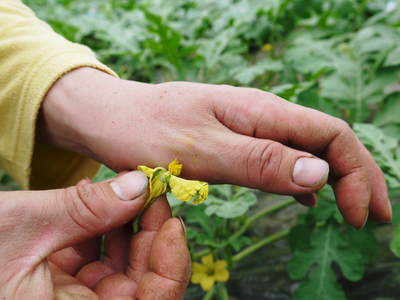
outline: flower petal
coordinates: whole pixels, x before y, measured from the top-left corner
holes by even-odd
[[[178,200],[185,201],[192,201],[193,204],[197,204],[203,202],[207,198],[208,194],[208,183],[194,180],[188,180],[180,178],[175,176],[171,176],[169,183],[172,192]]]
[[[200,284],[203,290],[206,291],[210,290],[214,285],[215,281],[213,277],[207,276],[206,276],[202,278],[202,280]]]
[[[139,166],[138,169],[144,172],[149,178],[149,195],[147,200],[145,204],[145,207],[147,207],[157,198],[168,191],[168,185],[169,177],[171,176],[164,168],[160,167],[154,168],[156,169],[151,169],[145,166]]]
[[[208,188],[208,184],[205,182],[200,182],[201,184],[200,188],[198,190],[198,198],[193,201],[193,204],[198,204],[203,202],[207,199],[209,190]]]
[[[146,174],[149,179],[149,196],[147,202],[145,203],[145,207],[149,206],[156,198],[165,193],[171,191],[178,200],[185,201],[191,201],[192,204],[197,204],[202,202],[208,197],[208,183],[199,181],[182,179],[176,176],[180,174],[182,166],[176,159],[168,165],[168,171],[162,167],[158,167],[153,169],[142,165],[137,168]]]
[[[210,270],[213,270],[214,268],[214,260],[212,254],[210,254],[206,256],[203,256],[201,260],[202,260],[203,265]]]
[[[168,170],[171,174],[175,176],[179,176],[182,170],[183,165],[181,164],[180,164],[176,159],[171,162],[170,162],[168,166]]]
[[[223,269],[219,270],[214,273],[214,277],[216,281],[222,282],[226,282],[229,278],[229,273],[226,269]]]
[[[154,170],[154,169],[148,167],[143,165],[141,165],[137,167],[138,170],[143,172],[144,173],[149,177],[153,174]]]
[[[207,267],[199,263],[195,262],[192,265],[192,272],[195,273],[201,273],[199,272],[206,273],[207,271]]]
[[[191,277],[191,282],[194,284],[200,284],[202,282],[203,278],[207,276],[206,273],[198,272],[197,273],[193,273]]]
[[[227,267],[227,262],[224,260],[219,260],[215,262],[214,268],[216,271],[226,269]]]

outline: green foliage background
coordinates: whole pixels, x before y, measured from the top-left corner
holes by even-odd
[[[400,215],[396,201],[400,192],[400,0],[231,0],[120,0],[79,1],[75,0],[25,0],[38,15],[69,40],[87,45],[95,51],[101,61],[110,66],[123,78],[149,82],[184,80],[250,86],[274,92],[290,101],[318,109],[347,121],[370,150],[385,173],[395,207],[394,223],[397,227],[390,245],[394,254],[400,256],[400,224]],[[194,260],[210,252],[215,256],[227,260],[232,274],[242,258],[275,241],[287,237],[293,254],[287,268],[291,278],[300,282],[292,293],[292,298],[312,300],[346,299],[346,293],[338,280],[358,281],[375,261],[377,250],[376,232],[378,224],[370,224],[362,231],[355,231],[344,223],[336,208],[331,190],[325,188],[320,194],[320,205],[299,216],[297,224],[290,229],[282,223],[282,230],[266,237],[254,236],[254,221],[294,204],[292,200],[284,200],[263,210],[251,209],[257,206],[261,197],[252,190],[229,186],[214,186],[207,204],[195,207],[180,206],[171,199],[175,213],[183,215],[187,224],[190,246]],[[203,297],[227,299],[226,290],[219,288]],[[1,189],[13,187],[12,181],[5,175],[0,174]],[[204,294],[197,288],[192,286],[191,299],[200,299]],[[370,299],[400,296],[378,291]],[[113,172],[103,168],[97,179],[112,177]]]

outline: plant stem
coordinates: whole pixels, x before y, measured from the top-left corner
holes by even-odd
[[[233,234],[230,239],[235,239],[239,237],[248,230],[249,227],[258,219],[266,215],[277,211],[293,204],[296,203],[296,200],[292,198],[292,199],[287,200],[270,207],[268,207],[253,215],[247,219],[240,229]]]
[[[230,240],[233,240],[239,237],[244,234],[255,221],[264,216],[277,211],[286,207],[292,205],[296,203],[296,199],[291,199],[284,201],[275,205],[264,209],[248,218],[244,223],[230,238]],[[204,249],[202,250],[197,252],[192,255],[193,259],[194,260],[199,259],[198,258],[206,255],[211,252],[210,251],[209,249]]]
[[[215,286],[213,286],[205,295],[202,300],[211,300],[213,298],[215,291]]]
[[[224,283],[220,283],[218,284],[218,288],[219,294],[218,292],[219,298],[221,300],[229,300],[229,295],[225,284]]]
[[[286,230],[279,232],[269,236],[246,248],[232,257],[232,261],[237,262],[241,260],[243,258],[257,250],[263,247],[285,237],[289,234],[289,230]]]
[[[208,254],[211,252],[210,249],[204,249],[202,250],[197,252],[192,255],[193,260],[195,260]]]

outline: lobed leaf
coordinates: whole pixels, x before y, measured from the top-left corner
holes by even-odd
[[[400,188],[400,154],[399,139],[385,135],[383,131],[375,125],[369,124],[363,124],[359,123],[354,125],[354,130],[361,140],[371,152],[379,165],[385,173],[385,177],[390,188]]]

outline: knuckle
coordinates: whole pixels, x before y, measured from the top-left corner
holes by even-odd
[[[62,193],[67,213],[74,223],[81,228],[89,232],[96,231],[98,228],[106,226],[106,212],[103,205],[99,205],[99,203],[104,201],[104,195],[92,184],[86,184],[88,185],[72,187],[64,189]]]
[[[265,99],[269,101],[269,103],[275,103],[281,105],[286,105],[291,103],[287,101],[287,100],[271,92],[267,91],[262,91],[263,94]]]
[[[350,147],[352,144],[353,146],[358,144],[358,140],[357,137],[350,126],[347,122],[339,118],[334,117],[333,122],[333,128],[332,132],[334,133],[333,136],[332,141],[336,141],[337,143],[338,144],[343,146],[344,147]],[[354,156],[354,152],[350,152],[345,155],[352,155]],[[357,157],[352,157],[354,159]]]
[[[334,117],[335,121],[337,127],[340,132],[344,132],[344,133],[348,132],[352,132],[350,125],[347,122],[342,119]]]
[[[276,96],[271,93],[264,91],[260,89],[254,88],[248,87],[250,88],[242,88],[243,91],[250,100],[263,100],[263,101],[272,97],[274,96]]]
[[[255,182],[256,185],[265,187],[274,185],[274,181],[276,181],[280,172],[282,163],[282,146],[278,142],[272,141],[267,142],[263,141],[256,141],[248,144],[248,150],[243,153],[247,153],[246,164],[247,176],[250,182]]]

